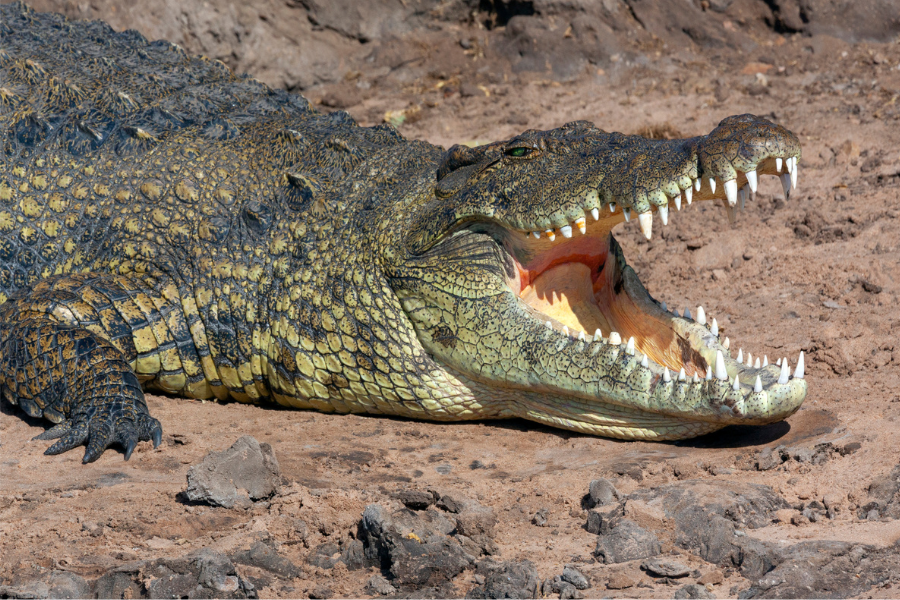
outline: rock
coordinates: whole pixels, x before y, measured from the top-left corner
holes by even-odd
[[[760,451],[757,461],[757,469],[761,471],[765,471],[773,469],[781,465],[787,457],[782,451],[784,446],[780,446],[774,449],[770,448],[765,448]]]
[[[89,598],[93,597],[91,586],[85,579],[73,573],[65,571],[53,570],[41,574],[35,578],[11,585],[0,585],[0,598]]]
[[[586,577],[581,572],[571,565],[565,565],[561,579],[572,584],[579,590],[584,590],[590,588],[590,583]]]
[[[328,587],[324,585],[316,585],[313,590],[309,592],[309,598],[317,600],[326,600],[332,598],[334,594],[332,590]]]
[[[641,568],[651,574],[660,577],[666,577],[677,578],[684,577],[690,574],[690,568],[682,563],[664,558],[654,558],[642,561]]]
[[[612,483],[606,479],[598,479],[590,482],[588,498],[589,508],[611,504],[618,500],[619,496],[618,492]]]
[[[702,585],[696,584],[687,584],[675,591],[674,598],[679,599],[715,599],[716,597]]]
[[[390,582],[380,575],[375,575],[368,580],[365,587],[366,592],[372,595],[387,595],[395,593],[397,590]]]
[[[540,508],[535,514],[532,519],[532,524],[536,525],[540,527],[548,527],[549,508]]]
[[[610,529],[608,533],[599,537],[594,554],[603,562],[607,564],[617,563],[655,556],[660,553],[660,543],[654,534],[640,527],[632,521],[624,518],[615,523]]]
[[[435,499],[431,492],[416,490],[401,490],[394,495],[408,508],[412,510],[424,510],[434,503]]]
[[[585,528],[589,533],[600,534],[603,526],[603,515],[596,511],[589,511]]]
[[[724,579],[724,576],[722,572],[717,570],[713,570],[704,574],[698,579],[697,578],[697,583],[704,585],[715,585],[723,583]]]
[[[484,583],[471,589],[465,597],[470,598],[528,598],[533,599],[540,598],[542,590],[541,582],[536,569],[530,561],[526,560],[519,562],[507,562],[499,563],[489,560],[481,560],[476,566],[476,574],[482,575],[485,579]]]
[[[251,436],[243,436],[225,451],[209,453],[200,463],[191,467],[187,475],[187,487],[185,494],[189,500],[228,508],[239,507],[249,507],[255,501],[271,497],[278,489],[280,478],[280,470],[271,446],[265,443],[261,444]]]
[[[459,512],[456,522],[457,526],[457,531],[463,535],[471,537],[478,535],[486,535],[493,537],[494,529],[497,519],[492,508],[483,506],[473,501],[469,501],[465,506],[461,512]]]
[[[269,571],[283,578],[292,579],[299,576],[303,573],[296,565],[286,558],[281,556],[270,546],[261,542],[255,542],[249,550],[240,551],[231,555],[231,560],[235,563],[252,566]]]
[[[451,513],[461,513],[465,507],[466,501],[454,495],[442,495],[436,503],[437,507]]]
[[[607,588],[615,590],[626,589],[634,586],[636,583],[634,579],[625,573],[618,572],[616,573],[610,573],[607,584]]]

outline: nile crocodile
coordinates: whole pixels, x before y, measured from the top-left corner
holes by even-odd
[[[85,462],[97,459],[112,442],[124,447],[126,460],[140,439],[160,443],[162,427],[145,406],[144,390],[344,413],[376,413],[443,421],[518,417],[579,432],[628,439],[672,440],[704,434],[731,424],[767,424],[796,412],[807,392],[801,356],[792,376],[786,358],[779,365],[732,354],[715,321],[700,308],[678,314],[649,296],[610,232],[617,224],[634,219],[649,239],[655,218],[665,226],[669,211],[702,200],[720,201],[729,212],[755,191],[759,174],[780,175],[786,194],[796,183],[799,141],[785,128],[753,115],[729,116],[707,136],[661,141],[605,132],[584,121],[477,147],[442,148],[403,137],[391,126],[360,127],[346,112],[317,113],[302,96],[268,87],[205,57],[189,56],[180,47],[94,22],[74,22],[14,4],[0,7],[0,378],[4,397],[28,414],[57,424],[37,437],[58,440],[46,450],[53,455],[86,443]]]

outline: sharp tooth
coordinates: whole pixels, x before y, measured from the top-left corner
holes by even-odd
[[[754,364],[754,368],[758,370],[759,369],[761,368],[761,365],[759,357],[757,357]]]
[[[594,220],[599,220],[599,209],[597,208],[592,208],[590,212]]]
[[[676,211],[680,211],[681,209],[682,199],[681,194],[677,195],[673,198],[676,210]]]
[[[683,366],[682,366],[679,373],[678,380],[681,381],[686,381],[686,374]]]
[[[684,318],[687,319],[691,319],[692,317],[690,312],[688,308],[685,308],[684,311]]]
[[[672,313],[675,317],[679,317],[680,316],[677,309],[678,308],[674,309],[673,309]]]
[[[705,312],[702,306],[698,306],[697,311],[696,322],[701,325],[706,325],[706,317]]]
[[[776,173],[781,173],[782,169],[782,158],[780,157],[776,157],[775,161],[776,167]]]
[[[781,182],[785,199],[785,200],[789,199],[791,184],[791,175],[788,173],[781,173],[780,178]]]
[[[758,184],[757,172],[754,170],[746,171],[745,175],[751,192],[755,193],[757,192]]]
[[[730,225],[734,225],[736,219],[735,210],[732,206],[727,203],[727,201],[723,201],[723,206],[725,210],[728,221]]]
[[[531,234],[532,235],[537,239],[540,239],[540,233],[536,231],[531,232]]]
[[[658,206],[658,212],[659,216],[662,221],[663,225],[666,226],[668,222],[668,206]]]
[[[663,311],[667,311],[667,304],[664,302],[663,301],[660,305],[660,306]]]
[[[708,365],[707,368],[705,379],[709,382],[712,378],[712,367]]]
[[[737,374],[736,376],[733,383],[732,389],[735,391],[740,391],[740,386],[739,377]]]
[[[716,182],[715,178],[709,178],[708,180],[710,189],[712,193],[715,193],[716,187]]]
[[[578,336],[578,340],[581,341],[585,341],[585,333],[582,331],[580,331]]]
[[[717,322],[715,318],[713,318],[712,323],[710,330],[710,331],[714,336],[718,337],[719,333]]]
[[[787,171],[788,173],[792,172],[793,168],[793,157],[789,157],[785,159],[786,172]]]
[[[735,179],[724,181],[724,187],[727,200],[730,206],[735,206],[737,202],[737,183]]]
[[[635,351],[635,341],[633,336],[629,338],[626,348],[625,352],[630,355],[634,355]]]
[[[782,359],[780,358],[776,360],[776,365],[780,367],[781,365]]]
[[[642,367],[647,368],[648,368],[649,364],[648,358],[646,354],[642,357],[641,363],[640,363]]]
[[[737,357],[736,362],[741,363],[743,362],[743,355],[742,348],[740,348]]]
[[[545,325],[547,328],[552,330],[552,324],[550,320],[546,321]]]
[[[724,381],[728,379],[728,375],[726,370],[724,361],[724,357],[721,350],[717,350],[717,353],[715,361],[715,375],[718,380]]]
[[[794,156],[793,161],[793,168],[791,172],[791,176],[792,188],[795,189],[797,188],[798,173],[798,169],[797,160]]]
[[[725,339],[725,340],[722,345],[727,351],[730,347],[730,340],[727,336]]]
[[[783,385],[788,383],[789,379],[789,367],[788,362],[786,358],[784,358],[781,363],[781,370],[779,378],[778,383]]]
[[[671,380],[670,374],[668,368],[664,366],[663,377],[663,381],[666,383],[670,382]]]
[[[752,356],[750,352],[748,352],[746,362],[745,364],[748,366],[752,367]]]
[[[740,210],[744,211],[747,194],[747,186],[743,186],[745,187],[740,188],[738,193],[739,197],[739,206]]]
[[[615,213],[616,209],[616,203],[612,202],[610,202],[608,206],[609,206],[610,213]]]
[[[764,355],[762,365],[763,368],[767,366],[768,366],[769,362],[768,363],[767,355]]]
[[[600,329],[598,328],[599,329],[595,329],[594,335],[592,341],[597,342],[601,341],[602,339],[602,334]]]
[[[756,378],[753,389],[754,393],[758,393],[762,391],[762,386],[761,379],[759,375],[757,375]]]
[[[581,234],[585,234],[586,232],[586,222],[584,218],[583,217],[576,220],[575,223],[579,230]]]
[[[549,229],[545,231],[550,241],[554,241],[556,236],[555,237],[555,232],[551,229]]]
[[[630,222],[631,212],[630,208],[625,207],[627,208],[623,208],[623,214],[626,222]]]
[[[801,350],[793,377],[796,379],[803,379],[804,377],[805,364],[804,361],[804,354]],[[796,166],[795,171],[796,173]]]
[[[652,213],[648,211],[649,212],[643,213],[639,213],[639,219],[640,227],[646,239],[649,240],[652,238]]]
[[[564,335],[568,336],[569,334],[569,330],[567,326],[564,326],[562,332],[563,330]]]
[[[684,197],[686,202],[688,206],[691,205],[692,201],[692,195],[693,189],[690,187],[686,188],[688,189],[683,190]]]
[[[695,372],[692,378],[692,383],[696,384],[700,381],[698,376]]]
[[[571,238],[572,236],[572,229],[571,225],[566,225],[559,228],[561,234],[566,238]]]
[[[612,331],[609,336],[608,341],[609,345],[621,345],[621,338],[618,332]]]

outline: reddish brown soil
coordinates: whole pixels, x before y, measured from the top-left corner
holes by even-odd
[[[164,424],[164,442],[156,451],[142,443],[128,463],[113,449],[95,463],[82,466],[78,450],[53,458],[41,454],[47,443],[29,440],[47,427],[4,402],[0,419],[0,580],[9,583],[45,569],[63,569],[90,578],[127,561],[182,555],[204,546],[226,552],[265,538],[304,570],[301,578],[274,581],[259,594],[274,597],[303,597],[324,584],[337,596],[361,596],[372,571],[324,570],[305,564],[311,548],[354,531],[364,506],[373,502],[399,507],[390,493],[408,487],[458,491],[494,509],[499,518],[495,539],[501,560],[530,559],[544,578],[559,574],[566,563],[577,563],[592,582],[591,596],[668,597],[674,588],[652,580],[636,563],[608,566],[592,562],[596,536],[585,531],[581,501],[592,478],[611,477],[622,493],[687,477],[769,484],[791,503],[836,494],[841,505],[834,519],[792,526],[790,510],[779,523],[747,533],[765,540],[839,539],[888,546],[900,539],[899,523],[859,520],[855,510],[866,502],[868,484],[897,465],[900,454],[900,257],[900,43],[847,43],[829,37],[768,34],[752,52],[645,52],[635,64],[612,63],[564,83],[520,77],[467,89],[464,73],[453,80],[419,77],[402,89],[377,87],[347,110],[365,126],[381,122],[386,112],[413,108],[399,128],[404,135],[440,144],[505,138],[528,128],[547,128],[584,118],[609,131],[707,133],[722,117],[747,112],[766,115],[796,132],[804,145],[797,193],[786,203],[777,180],[768,178],[732,228],[720,207],[696,204],[672,215],[668,228],[656,222],[653,242],[643,240],[635,221],[615,231],[629,261],[653,296],[681,309],[702,304],[736,346],[771,359],[806,352],[809,395],[802,409],[786,422],[759,428],[733,428],[683,444],[625,443],[554,430],[522,421],[447,424],[281,410],[273,408],[149,396],[150,411]],[[248,510],[191,506],[179,500],[189,466],[247,434],[272,445],[288,485],[271,503]],[[764,473],[753,468],[758,451],[780,445],[811,447],[824,441],[861,443],[860,450],[816,466],[792,461]],[[734,596],[751,583],[729,569],[712,590],[718,596]],[[666,543],[664,548],[703,573],[722,570]],[[645,587],[606,590],[610,575],[623,572]],[[341,90],[341,83],[312,88],[308,95],[317,101]],[[474,584],[471,570],[453,582],[461,596]],[[532,514],[548,507],[550,527],[532,525]],[[866,595],[893,596],[897,590],[871,589]],[[304,537],[297,518],[309,527]]]

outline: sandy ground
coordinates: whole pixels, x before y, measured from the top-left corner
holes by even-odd
[[[843,540],[888,547],[900,538],[899,522],[859,520],[856,509],[866,503],[869,483],[898,465],[900,400],[900,205],[900,43],[848,45],[828,37],[771,36],[754,54],[724,56],[649,53],[641,66],[623,64],[564,83],[540,81],[488,84],[477,94],[459,94],[464,81],[438,87],[437,80],[420,80],[404,89],[381,90],[347,110],[363,124],[378,124],[388,111],[406,111],[401,133],[439,144],[505,138],[527,128],[548,128],[582,118],[610,131],[676,131],[686,136],[708,132],[725,116],[747,112],[766,115],[796,132],[804,145],[798,192],[785,203],[777,180],[764,178],[758,195],[730,227],[721,207],[696,204],[672,215],[668,228],[658,225],[651,243],[642,239],[636,222],[620,225],[615,234],[651,295],[679,308],[703,305],[736,347],[770,359],[806,352],[809,395],[801,410],[785,422],[759,428],[730,428],[700,439],[675,444],[613,441],[545,428],[523,421],[438,424],[397,419],[333,415],[149,396],[150,411],[164,424],[164,442],[156,451],[142,443],[128,463],[113,449],[95,463],[81,466],[79,450],[51,458],[41,454],[47,443],[29,440],[47,427],[3,402],[0,426],[0,578],[6,584],[55,568],[90,578],[129,561],[182,555],[206,546],[225,552],[265,539],[303,570],[301,577],[259,579],[260,596],[305,598],[326,588],[336,597],[367,595],[363,586],[374,570],[323,569],[306,564],[311,548],[349,536],[369,502],[400,506],[391,496],[399,489],[437,489],[465,494],[494,509],[499,521],[494,538],[502,560],[530,559],[544,578],[560,573],[564,564],[575,563],[591,580],[590,596],[669,597],[674,589],[639,570],[640,561],[608,566],[594,562],[596,536],[585,531],[582,499],[592,478],[607,477],[624,493],[689,478],[769,484],[791,504],[835,494],[840,504],[834,518],[794,525],[789,517],[748,534],[768,541]],[[272,445],[285,481],[282,494],[249,510],[196,506],[182,500],[187,469],[212,450],[223,450],[244,434]],[[860,449],[818,465],[792,461],[767,472],[753,468],[760,451],[781,445],[812,447],[824,441]],[[709,587],[719,597],[734,596],[751,584],[732,569],[722,569],[670,545],[663,548],[702,573],[722,572]],[[624,572],[638,585],[624,590],[606,589],[610,577]],[[471,570],[452,582],[460,596],[475,584]],[[532,525],[532,515],[549,508],[548,528]],[[890,589],[871,589],[863,596],[893,596]],[[325,88],[309,93],[316,100],[329,92]]]

